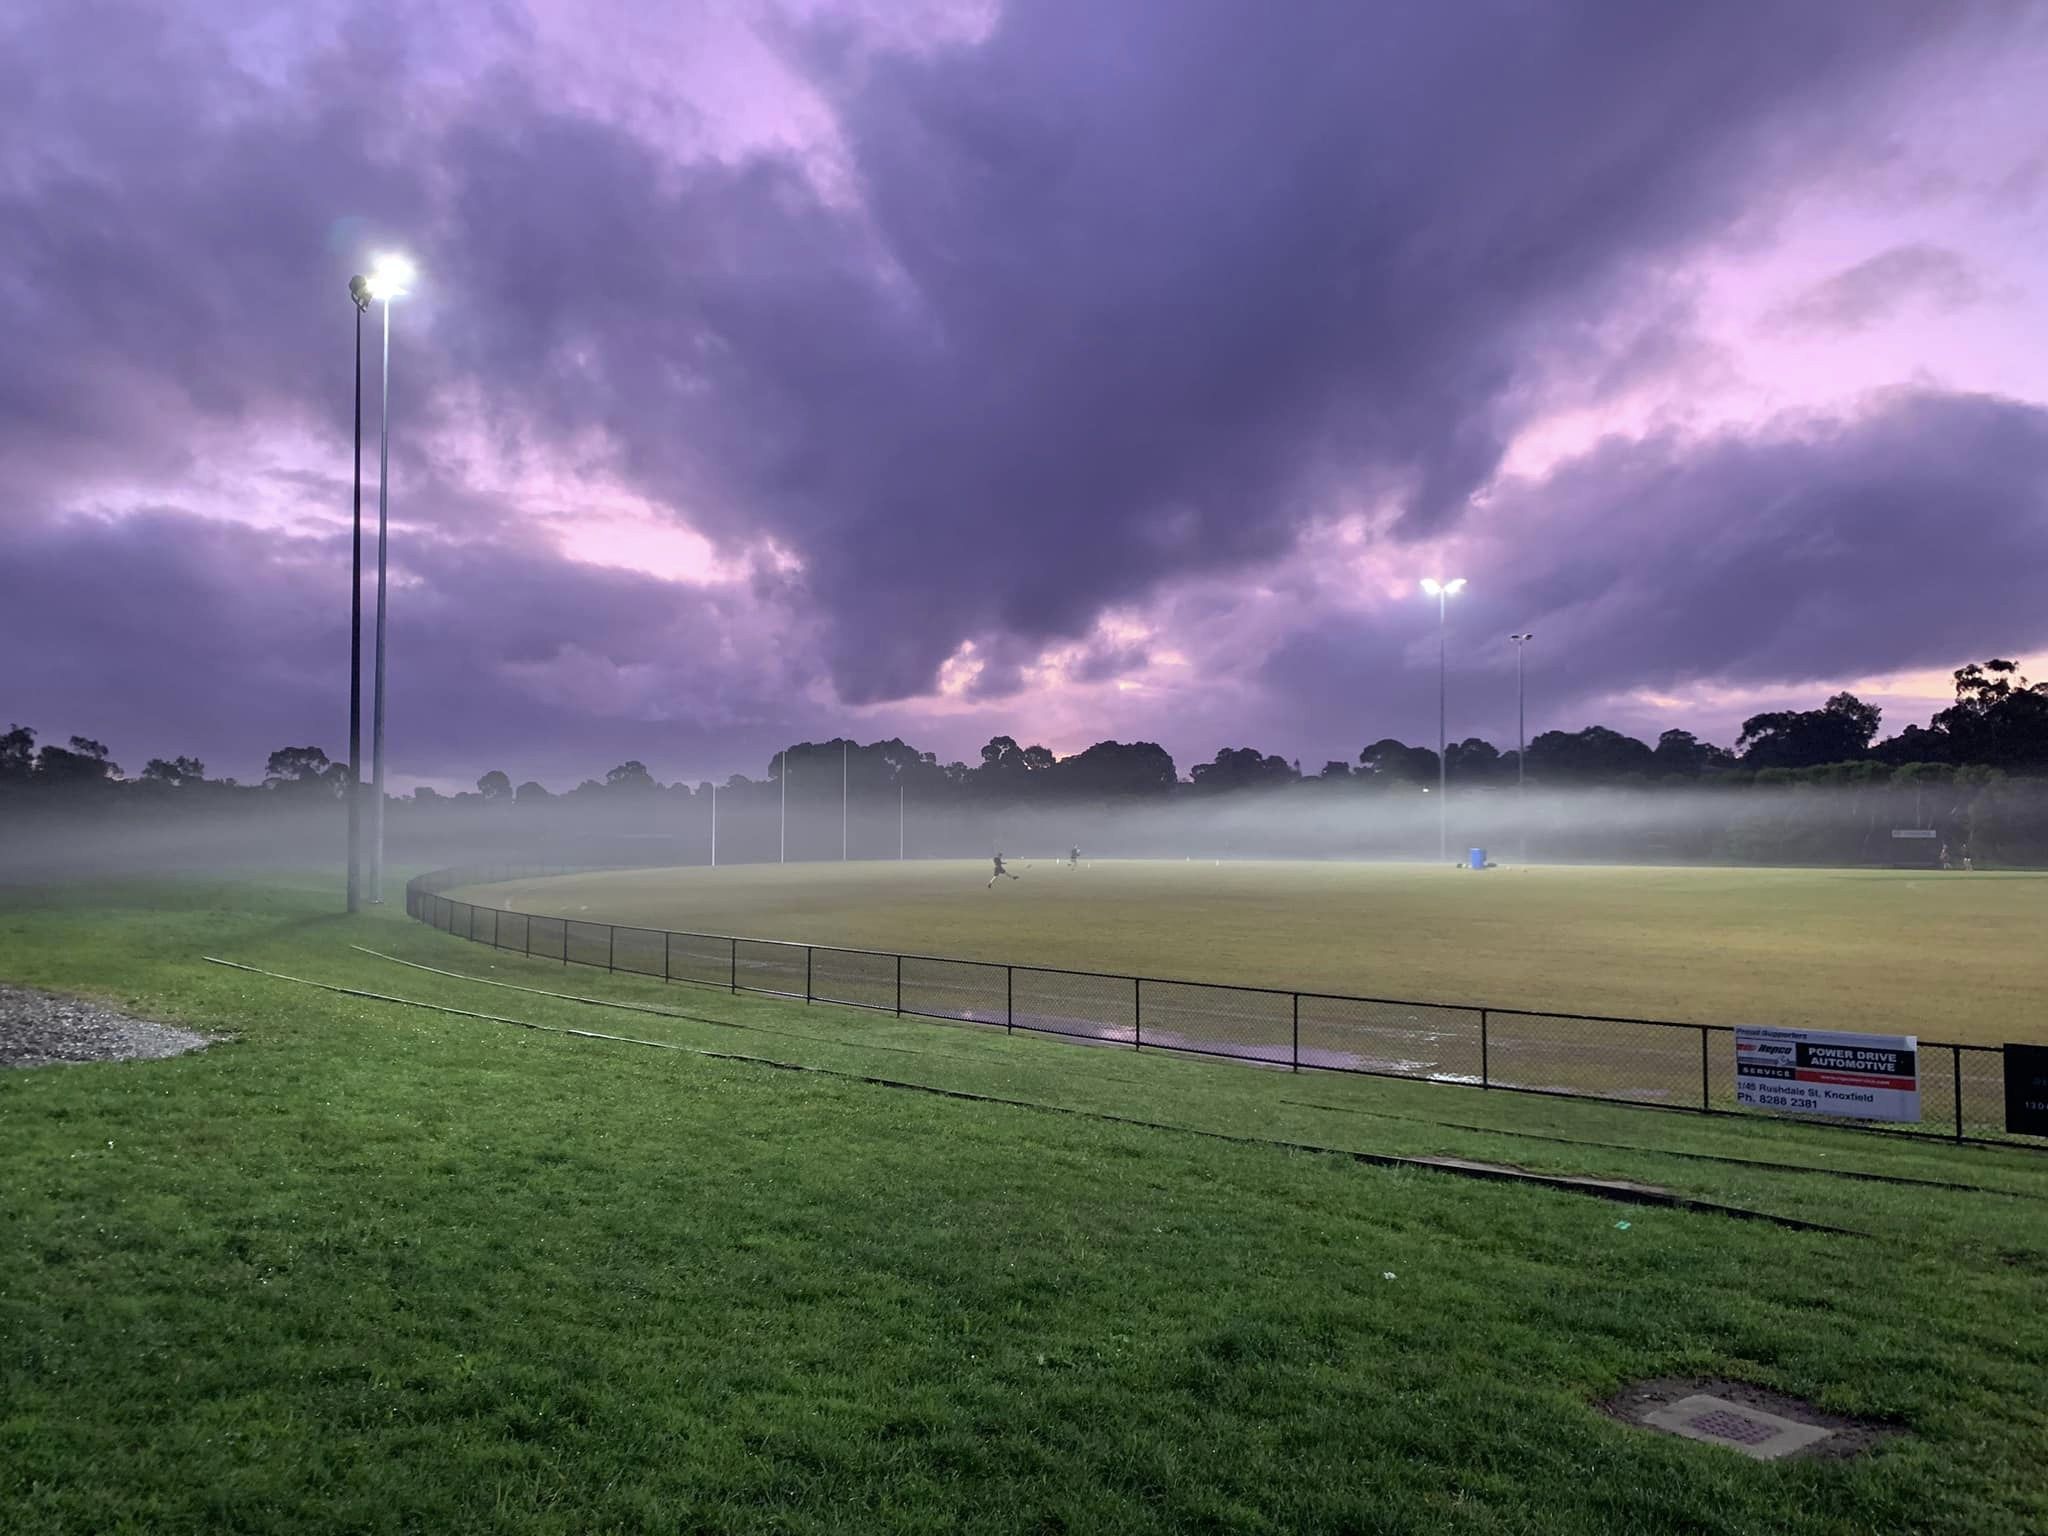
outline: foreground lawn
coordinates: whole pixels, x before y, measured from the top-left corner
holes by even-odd
[[[1529,866],[1474,874],[1435,866],[1377,864],[1101,862],[1073,871],[1019,860],[1020,880],[986,891],[987,865],[941,862],[826,864],[624,871],[507,884],[459,898],[545,915],[1069,968],[1408,999],[1717,1023],[1754,1022],[1899,1032],[1966,1044],[2048,1039],[2039,1000],[2048,989],[2048,874]]]
[[[1257,1071],[646,983],[491,954],[397,918],[333,919],[328,889],[278,882],[8,892],[0,909],[0,979],[84,991],[237,1039],[181,1060],[0,1075],[0,1501],[9,1531],[937,1531],[2026,1532],[2047,1523],[2048,1158],[1406,1084]],[[1888,1421],[1901,1433],[1868,1459],[1758,1466],[1719,1450],[1621,1429],[1589,1406],[1629,1379],[1679,1373],[1747,1378]],[[1609,1203],[1203,1137],[1198,1131],[1382,1152],[1437,1152],[1633,1178],[1871,1234],[1858,1239]],[[1064,1108],[1059,1114],[421,1012],[205,965],[202,953],[456,1007]],[[664,1007],[671,1015],[624,1014],[400,968],[351,944],[496,979]],[[1754,1167],[1755,1160],[1975,1184],[1977,1193]]]

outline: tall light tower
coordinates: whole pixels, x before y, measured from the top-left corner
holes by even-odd
[[[1517,650],[1517,703],[1518,725],[1517,748],[1517,815],[1520,846],[1519,858],[1524,864],[1527,860],[1527,838],[1526,803],[1524,798],[1526,757],[1525,724],[1524,657],[1525,645],[1534,638],[1533,632],[1522,632],[1509,635]]]
[[[787,767],[785,750],[778,754],[778,777],[780,789],[779,843],[778,862],[786,864]]]
[[[377,549],[372,769],[373,790],[370,883],[372,904],[382,903],[385,780],[384,771],[384,726],[386,711],[386,630],[390,391],[389,376],[391,302],[408,293],[415,274],[412,263],[400,255],[380,257],[369,276],[368,293],[383,304],[382,411]]]
[[[372,302],[369,279],[357,274],[348,281],[355,317],[354,411],[351,587],[351,639],[348,772],[346,910],[352,914],[359,910],[361,877],[361,831],[362,571],[362,318]]]
[[[850,748],[850,739],[842,738],[842,863],[848,860],[848,756]]]
[[[1440,861],[1448,857],[1447,816],[1446,698],[1447,692],[1447,599],[1467,585],[1464,578],[1454,578],[1446,582],[1435,578],[1424,578],[1420,584],[1426,595],[1437,597],[1439,604],[1439,781]]]

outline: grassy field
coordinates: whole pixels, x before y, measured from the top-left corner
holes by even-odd
[[[532,913],[1050,966],[1420,1000],[1721,1023],[1744,1022],[1911,1033],[1970,1044],[2047,1039],[2048,875],[1824,870],[1529,867],[1474,874],[1430,865],[1103,862],[1068,871],[1041,860],[989,892],[985,864],[861,863],[615,872],[519,882],[454,896]]]
[[[2004,1536],[2047,1524],[2048,1158],[1409,1084],[1283,1074],[677,988],[488,953],[396,917],[334,918],[330,888],[276,882],[128,886],[0,897],[0,979],[84,992],[233,1038],[191,1058],[0,1074],[0,1502],[9,1532],[612,1531],[1928,1532]],[[1632,1378],[1682,1373],[1750,1379],[1883,1421],[1899,1433],[1867,1459],[1756,1466],[1724,1451],[1619,1427],[1592,1406]],[[1634,1178],[1867,1234],[1841,1237],[1386,1168],[1198,1132]],[[1005,1106],[487,1022],[322,991],[205,964],[203,954],[466,1009],[1014,1100]],[[631,1015],[403,968],[354,944],[476,975],[670,1009]],[[1964,1192],[1858,1181],[1848,1170],[1978,1185]]]

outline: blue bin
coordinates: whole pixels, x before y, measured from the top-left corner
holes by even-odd
[[[1472,848],[1468,850],[1469,862],[1469,867],[1474,870],[1483,870],[1486,866],[1486,851],[1482,848]]]

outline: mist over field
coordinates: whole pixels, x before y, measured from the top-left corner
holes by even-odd
[[[998,850],[1018,859],[1050,859],[1078,846],[1085,859],[1465,860],[1473,847],[1498,863],[1760,864],[1927,867],[1946,849],[1958,867],[1967,853],[1981,868],[2037,863],[2048,796],[2033,782],[1748,786],[1738,788],[1452,789],[1443,815],[1436,790],[1419,785],[1382,790],[1308,781],[1278,789],[1139,801],[1079,801],[1050,804],[927,801],[902,793],[849,793],[843,818],[838,786],[791,787],[786,808],[773,782],[717,792],[715,860],[720,864],[985,857]],[[35,881],[93,874],[207,872],[262,867],[341,870],[346,844],[345,807],[330,798],[255,796],[210,808],[141,803],[14,805],[5,808],[0,878]],[[386,810],[387,864],[392,870],[442,864],[695,865],[714,861],[713,794],[682,787],[524,802],[454,799],[391,801]],[[1933,837],[1894,837],[1909,828]]]

